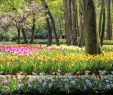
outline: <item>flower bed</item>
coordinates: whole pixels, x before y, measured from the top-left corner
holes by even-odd
[[[58,47],[54,46],[53,47],[49,47],[38,45],[22,45],[16,46],[18,45],[14,45],[12,46],[0,46],[0,94],[29,94],[27,93],[34,94],[46,94],[50,95],[57,94],[55,95],[63,94],[68,95],[73,94],[71,95],[86,94],[91,94],[89,95],[98,94],[106,94],[110,95],[110,93],[113,93],[113,46],[106,46],[102,48],[103,52],[104,53],[99,55],[93,56],[89,55],[85,55],[84,50],[84,48],[74,47],[75,46],[67,47],[62,46]],[[88,70],[90,71],[85,71]]]
[[[67,72],[64,76],[58,75],[47,75],[43,74],[37,75],[28,75],[26,74],[22,75],[18,74],[14,75],[0,76],[0,92],[3,94],[25,94],[29,93],[30,94],[34,94],[32,95],[39,93],[37,94],[54,95],[62,95],[60,94],[67,95],[73,95],[77,94],[82,95],[93,95],[98,94],[107,95],[105,94],[110,95],[112,92],[113,94],[113,74],[109,75],[103,75],[103,73],[100,73],[102,74],[98,76],[90,75],[86,75],[88,74],[87,71],[85,75],[74,76],[68,73]]]
[[[13,54],[24,55],[28,55],[32,52],[35,52],[36,50],[36,49],[29,46],[30,47],[18,46],[0,46],[0,50],[3,51],[8,52]]]
[[[84,54],[84,48],[72,47],[52,47],[39,46],[35,45],[29,47],[29,46],[26,45],[22,47],[28,48],[32,48],[36,51],[31,51],[30,54],[26,55],[24,55],[20,56],[20,54],[6,53],[3,52],[3,50],[0,58],[0,72],[2,72],[4,74],[14,74],[20,72],[20,71],[30,73],[28,74],[32,74],[32,72],[34,72],[38,74],[41,72],[43,72],[47,74],[50,74],[54,72],[56,73],[59,69],[63,75],[66,72],[70,72],[74,74],[75,74],[78,72],[82,74],[84,71],[89,70],[91,71],[91,75],[95,69],[96,70],[98,74],[98,70],[106,70],[109,74],[112,70],[113,72],[113,48],[112,46],[108,47],[103,47],[104,54],[99,55],[95,56],[87,55]],[[7,51],[7,49],[3,49],[5,50]],[[15,46],[14,47],[15,49]],[[9,48],[8,49],[9,51]],[[15,50],[16,52],[16,49]],[[17,51],[18,53],[18,50]]]

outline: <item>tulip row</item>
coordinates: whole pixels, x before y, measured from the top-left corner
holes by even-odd
[[[72,47],[74,46],[68,47],[61,46],[59,47],[54,46],[52,47],[38,46],[36,45],[30,46],[24,45],[26,46],[1,46],[1,49],[2,51],[0,55],[2,55],[0,58],[0,72],[3,74],[14,74],[20,72],[20,71],[30,73],[28,74],[32,74],[32,72],[34,72],[38,74],[41,72],[48,74],[56,73],[59,69],[63,74],[66,72],[70,72],[74,74],[76,74],[78,71],[81,75],[84,71],[89,70],[90,70],[92,74],[94,70],[96,70],[98,75],[98,70],[104,70],[109,71],[107,72],[113,71],[113,47],[111,46],[107,47],[103,47],[104,54],[102,54],[94,56],[89,55],[85,55],[84,50],[84,48]],[[18,51],[18,49],[14,49],[16,48],[15,47],[21,47],[21,49],[26,48],[31,52],[29,53],[31,54],[20,56],[20,54],[16,54],[16,55],[12,53],[9,54],[5,52],[8,52],[6,51],[12,49],[10,50]],[[2,47],[6,47],[5,49]],[[15,48],[13,49],[11,48],[13,47]],[[35,51],[31,51],[32,49]],[[4,49],[5,53],[3,51]],[[7,51],[9,52],[11,51]]]
[[[26,55],[30,54],[31,50],[33,52],[34,51],[35,53],[36,49],[29,46],[30,47],[18,46],[0,46],[0,50],[3,51],[8,52],[14,54],[22,55]]]

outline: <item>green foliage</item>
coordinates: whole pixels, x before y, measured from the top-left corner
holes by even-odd
[[[104,45],[113,45],[113,41],[111,40],[105,40],[104,43]]]
[[[40,38],[44,39],[47,38],[47,34],[46,25],[45,24],[42,24],[38,25],[38,27],[35,32],[35,38],[42,39]]]
[[[103,74],[99,76],[90,75],[86,75],[88,74],[86,70],[86,74],[82,76],[74,76],[69,73],[67,73],[63,76],[57,75],[44,75],[43,73],[39,76],[38,76],[34,73],[35,74],[31,76],[26,74],[27,73],[19,73],[15,75],[2,76],[1,74],[0,81],[0,90],[1,94],[5,95],[10,94],[20,94],[29,95],[27,94],[34,95],[61,95],[59,94],[66,95],[87,95],[85,94],[92,95],[98,95],[96,94],[105,95],[113,95],[110,93],[113,93],[113,74],[109,75],[103,75]],[[102,73],[105,71],[101,71]]]
[[[24,0],[3,0],[2,2],[1,0],[0,7],[0,14],[2,14],[9,13],[6,15],[16,20],[16,22],[13,20],[10,24],[14,26],[17,26],[18,24],[20,25],[17,21],[28,14],[28,13],[33,10],[27,5],[29,5],[28,1]],[[51,11],[55,21],[56,27],[57,32],[60,37],[61,35],[62,34],[64,30],[63,21],[63,1],[61,0],[47,0],[47,4],[49,5],[50,12]],[[43,11],[41,8],[42,4],[41,0],[38,0],[36,3],[39,9],[37,13],[36,14],[36,30],[35,37],[38,38],[43,38],[45,37],[46,39],[47,35],[47,32],[44,12]],[[31,16],[30,14],[24,22],[24,24],[29,26],[31,29],[32,25],[32,13]],[[7,40],[7,41],[13,39],[16,39],[11,35],[12,33],[12,31],[10,35],[10,33],[4,37],[8,36],[9,35],[9,37],[7,37]],[[17,30],[15,29],[16,34],[17,34]],[[6,38],[4,38],[5,39],[6,41]],[[10,37],[10,39],[8,38]]]
[[[0,33],[0,41],[15,41],[17,38],[17,31],[15,27],[10,27],[5,30],[1,30]]]
[[[25,6],[25,0],[6,0],[2,1],[0,8],[1,6],[2,10],[3,11],[7,12],[12,11],[18,9],[23,9]]]

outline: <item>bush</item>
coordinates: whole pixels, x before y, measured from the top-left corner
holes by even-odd
[[[8,28],[7,31],[2,31],[4,30],[0,31],[0,41],[15,41],[16,38],[17,40],[17,31],[13,28]]]

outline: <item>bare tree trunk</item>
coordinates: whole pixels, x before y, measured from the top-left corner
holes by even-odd
[[[18,35],[18,42],[16,43],[20,44],[20,27],[17,27]]]
[[[33,43],[34,38],[35,26],[36,19],[35,18],[35,13],[33,13],[33,17],[32,24],[33,22],[32,29],[31,39],[30,43]]]
[[[72,20],[71,7],[71,1],[73,0],[69,0],[68,3],[68,11],[69,9],[68,17],[69,15],[68,24],[68,29],[69,33],[68,37],[69,35],[70,45],[74,45],[73,44],[72,40],[73,42],[72,35],[73,34],[72,27]]]
[[[79,33],[79,27],[78,16],[78,12],[77,1],[79,0],[75,0],[75,12],[76,24],[77,36],[81,35]]]
[[[60,46],[59,41],[56,30],[54,19],[48,7],[48,13],[50,17],[52,24],[53,31],[55,38],[56,42],[56,46],[57,44],[59,47],[59,44]]]
[[[72,27],[72,42],[71,40],[72,45],[78,45],[77,38],[77,25],[76,20],[77,22],[76,13],[75,7],[76,1],[77,0],[70,0],[71,2],[71,21],[72,25],[71,23]]]
[[[42,0],[46,8],[47,13],[51,21],[51,24],[53,29],[54,37],[55,35],[56,45],[60,46],[59,45],[59,41],[56,30],[54,19],[51,13],[47,4],[45,0]]]
[[[22,29],[22,34],[24,39],[24,43],[28,43],[26,34],[24,29],[22,27],[21,31]]]
[[[77,31],[78,33],[77,29],[78,31],[77,24],[77,19],[78,21],[77,14],[76,6],[77,8],[76,4],[76,0],[64,0],[64,12],[65,26],[65,33],[67,45],[78,45],[77,38]]]
[[[111,8],[110,4],[111,6],[110,0],[107,0],[107,39],[110,40],[112,39],[112,30],[111,17],[111,9],[110,6]]]
[[[71,45],[70,38],[69,25],[68,21],[69,23],[69,15],[68,4],[69,0],[63,0],[64,4],[64,13],[65,25],[65,36],[67,45]]]
[[[56,44],[57,46],[61,45],[59,43],[59,41],[56,30],[55,25],[55,23],[53,17],[49,11],[49,15],[52,23],[54,36],[55,36]]]
[[[104,5],[103,7],[103,0],[101,1],[102,5],[101,3],[101,9],[99,21],[99,29],[98,27],[99,37],[101,34],[102,28],[101,30],[102,26],[102,21],[103,9]]]
[[[83,0],[79,0],[79,14],[80,20],[80,24],[79,28],[80,26],[79,31],[79,37],[80,35],[79,42],[79,46],[81,47],[85,45],[84,35],[83,26],[83,8],[84,10],[83,6],[84,8],[82,1]]]
[[[48,12],[48,7],[46,5],[45,0],[42,0],[42,5],[44,9],[45,13],[46,20],[48,33],[48,46],[51,46],[52,44],[52,33],[50,24],[49,17],[50,19]]]
[[[88,54],[95,55],[100,53],[99,45],[98,38],[97,40],[98,35],[96,29],[96,15],[95,11],[94,0],[83,0],[84,6],[84,27],[83,25],[85,36],[85,44],[86,54]]]
[[[103,17],[102,28],[102,32],[100,37],[101,45],[102,47],[103,45],[104,36],[105,28],[105,15],[106,17],[105,12],[105,2],[106,1],[102,0],[103,4],[103,14],[102,12]]]

